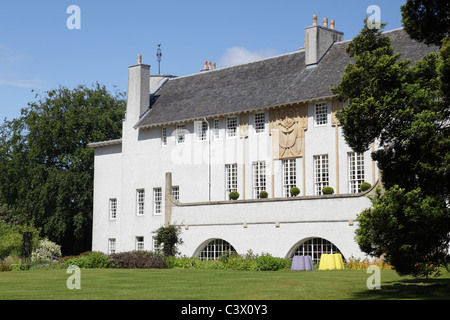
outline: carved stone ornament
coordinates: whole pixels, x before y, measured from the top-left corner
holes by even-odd
[[[273,147],[273,159],[279,159],[296,158],[304,156],[304,146],[305,130],[307,130],[307,108],[306,104],[301,106],[288,107],[272,110],[270,113],[270,131],[272,135]]]

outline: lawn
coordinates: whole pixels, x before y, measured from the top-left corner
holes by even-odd
[[[420,280],[398,276],[393,270],[381,270],[381,290],[368,290],[366,284],[369,275],[364,271],[345,270],[333,271],[287,271],[263,272],[218,270],[148,269],[81,269],[81,288],[71,290],[67,288],[66,282],[70,275],[64,270],[14,271],[0,273],[0,300],[362,300],[385,299],[450,299],[450,274],[446,272],[438,279]]]

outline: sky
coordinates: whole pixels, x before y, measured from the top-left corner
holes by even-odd
[[[317,0],[313,1],[293,0],[238,0],[189,0],[117,0],[113,1],[101,0],[0,0],[0,125],[5,120],[19,117],[22,108],[26,108],[28,103],[37,101],[36,95],[45,96],[45,92],[63,86],[71,89],[81,84],[89,86],[97,82],[106,86],[109,91],[121,90],[126,93],[129,66],[137,63],[137,55],[141,54],[143,63],[151,65],[151,74],[158,74],[157,47],[161,43],[162,57],[159,73],[180,76],[196,73],[203,69],[204,61],[216,62],[218,68],[239,64],[296,51],[304,46],[305,27],[312,26],[312,16],[316,14],[321,25],[324,17],[336,21],[336,29],[344,33],[344,40],[350,40],[362,30],[364,17],[375,14],[367,9],[373,5],[379,6],[381,20],[387,24],[386,31],[402,27],[400,8],[406,1],[394,0],[351,0],[345,1]]]

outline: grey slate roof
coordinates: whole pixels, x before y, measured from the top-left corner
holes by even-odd
[[[192,75],[171,79],[159,92],[156,100],[149,111],[144,115],[135,127],[147,127],[217,116],[256,110],[276,106],[319,99],[332,96],[330,88],[338,85],[347,65],[351,60],[345,50],[350,41],[342,41],[334,44],[316,68],[305,68],[305,51],[301,49],[296,52],[237,66],[202,72]],[[389,36],[396,51],[402,53],[401,59],[410,59],[414,62],[420,59],[431,51],[437,51],[437,47],[430,47],[410,39],[406,32],[402,29],[392,30],[384,33]]]

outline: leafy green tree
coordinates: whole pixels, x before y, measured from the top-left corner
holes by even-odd
[[[168,226],[162,226],[155,231],[156,235],[155,237],[156,247],[160,248],[161,252],[166,256],[174,256],[177,254],[177,250],[176,246],[183,243],[182,239],[180,238],[181,228],[171,225]]]
[[[384,255],[387,262],[395,267],[396,272],[402,275],[411,275],[420,277],[432,275],[439,275],[439,266],[449,266],[448,248],[450,243],[448,234],[450,222],[450,216],[445,202],[442,196],[434,196],[424,195],[419,188],[411,191],[394,186],[381,195],[379,194],[372,199],[374,207],[364,210],[358,217],[359,226],[356,231],[358,243],[362,251],[377,257]]]
[[[72,90],[62,87],[46,92],[46,96],[35,102],[29,103],[29,107],[21,110],[21,116],[13,120],[4,122],[0,129],[0,200],[21,224],[30,223],[40,229],[41,237],[46,237],[61,245],[64,254],[73,254],[90,249],[93,199],[93,176],[94,154],[88,143],[119,138],[121,134],[121,121],[124,117],[125,105],[124,94],[120,92],[111,93],[98,83],[89,88],[81,85]]]
[[[433,45],[441,46],[444,38],[450,34],[450,2],[447,0],[408,0],[401,8],[403,26],[408,34],[414,39],[418,41],[423,42],[429,45],[435,44]]]
[[[388,191],[374,205],[373,210],[365,211],[359,218],[360,223],[357,241],[364,252],[374,255],[385,254],[392,265],[403,274],[421,274],[417,269],[418,264],[425,268],[425,262],[448,264],[448,246],[450,242],[449,208],[450,156],[450,116],[448,83],[450,66],[449,52],[450,40],[446,41],[439,52],[432,52],[412,66],[409,60],[401,61],[399,53],[395,53],[388,36],[381,33],[384,26],[379,30],[364,27],[361,32],[347,47],[347,51],[354,59],[354,63],[350,63],[338,87],[331,89],[341,101],[348,101],[349,105],[337,114],[346,140],[352,149],[358,152],[367,151],[372,143],[376,142],[378,147],[371,157],[376,160],[381,171],[383,184]],[[412,196],[408,192],[414,192],[415,200],[419,203],[427,203],[429,213],[432,207],[440,213],[435,216],[422,215],[428,211],[420,207],[415,207],[405,200]],[[385,214],[383,223],[367,222],[375,218],[373,213],[383,212],[385,207],[391,208],[398,201],[404,201],[389,215]],[[399,215],[406,210],[408,214],[404,216],[404,223],[398,223]],[[423,229],[413,227],[415,219],[424,225]],[[408,242],[410,238],[414,237],[424,245]],[[442,228],[430,228],[434,224],[439,224]],[[430,241],[424,239],[428,232]],[[400,188],[402,193],[395,192],[396,188]]]

